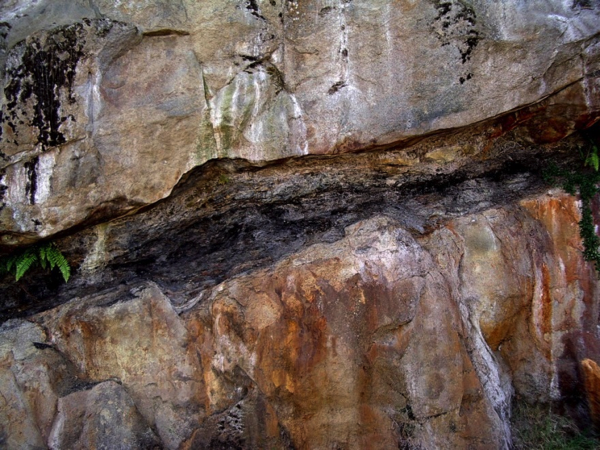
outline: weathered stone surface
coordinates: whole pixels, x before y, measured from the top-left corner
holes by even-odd
[[[0,8],[5,31],[1,33],[0,65],[2,69],[1,166],[3,244],[12,245],[51,235],[81,223],[114,217],[166,197],[184,172],[211,159],[228,157],[262,161],[311,154],[326,154],[405,144],[409,138],[464,126],[514,112],[551,96],[545,105],[528,111],[529,134],[536,142],[552,142],[593,123],[599,115],[600,16],[597,2],[502,2],[462,1],[392,2],[385,0],[316,2],[235,0],[202,2],[161,0],[132,2],[43,0],[5,2]],[[445,158],[457,158],[455,151]]]
[[[593,360],[585,359],[581,362],[581,366],[583,374],[586,398],[590,409],[590,415],[595,428],[600,430],[600,399],[598,394],[600,386],[600,368]]]
[[[65,308],[44,316],[44,326],[50,330],[50,339],[59,351],[69,355],[69,360],[75,364],[83,378],[92,381],[117,379],[126,387],[137,408],[146,421],[154,427],[166,448],[178,448],[183,440],[189,437],[193,425],[203,417],[204,382],[198,368],[197,355],[185,346],[188,331],[167,300],[155,286],[130,294],[132,298],[115,305],[113,296],[95,296],[88,301],[74,301]]]
[[[211,300],[210,317],[196,319],[208,387],[210,403],[218,410],[227,391],[223,389],[222,379],[238,367],[255,381],[273,405],[296,446],[300,448],[324,448],[330,445],[385,448],[395,447],[403,439],[413,445],[434,448],[449,442],[456,448],[463,448],[470,442],[479,442],[481,446],[498,447],[508,438],[502,430],[502,425],[474,372],[466,350],[460,339],[461,329],[458,312],[440,275],[435,270],[429,255],[404,231],[386,217],[359,223],[348,229],[346,238],[333,244],[313,247],[268,271],[239,278],[216,289]],[[438,433],[447,427],[454,428],[454,434]]]
[[[542,184],[539,173],[549,160],[573,166],[591,145],[577,129],[597,138],[600,109],[600,4],[596,1],[319,1],[237,0],[203,1],[8,0],[0,6],[0,252],[44,238],[53,238],[72,264],[73,276],[68,285],[34,268],[18,284],[0,279],[0,445],[9,448],[228,448],[510,448],[509,412],[513,401],[556,403],[578,419],[587,419],[580,360],[600,358],[598,283],[593,267],[582,259],[577,200]]]
[[[20,394],[2,412],[21,419],[6,419],[5,440],[11,448],[27,443],[60,447],[106,441],[102,424],[119,416],[102,415],[103,405],[121,405],[122,423],[110,439],[121,439],[133,448],[155,443],[166,448],[362,448],[508,448],[511,440],[509,412],[513,397],[546,402],[563,398],[568,365],[578,365],[579,357],[566,349],[565,336],[580,333],[590,335],[587,352],[593,351],[598,307],[596,273],[582,258],[577,230],[578,211],[575,199],[554,190],[524,199],[521,203],[458,216],[430,232],[408,232],[397,219],[378,215],[345,228],[344,236],[295,251],[273,264],[251,270],[210,287],[191,290],[171,299],[154,283],[112,289],[77,299],[25,321],[8,323],[3,327],[4,371],[18,381],[32,365],[42,365],[46,378],[76,371],[78,378],[96,386],[59,391],[54,387]],[[71,367],[43,366],[39,354],[73,362]],[[33,405],[44,394],[47,400],[38,416],[27,408],[26,399]],[[483,182],[472,191],[459,191],[480,203]],[[27,369],[17,362],[25,358],[32,359]],[[8,393],[15,382],[3,381]]]
[[[160,448],[158,440],[150,428],[144,422],[131,399],[123,387],[111,380],[97,385],[87,391],[79,391],[59,399],[57,406],[57,412],[54,424],[48,440],[48,448],[53,449],[139,449]]]
[[[43,329],[31,322],[16,320],[4,323],[0,329],[0,398],[2,403],[0,407],[0,437],[2,444],[9,448],[43,448],[51,429],[58,398],[68,392],[79,384],[74,374],[70,362],[46,343],[47,337]]]

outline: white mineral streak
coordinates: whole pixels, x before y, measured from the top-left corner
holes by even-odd
[[[307,155],[309,151],[307,136],[307,130],[306,125],[301,107],[293,93],[290,96],[293,106],[293,113],[291,118],[296,124],[297,137],[298,141],[296,148],[295,155]]]
[[[35,202],[36,204],[43,203],[49,199],[52,193],[51,188],[51,183],[55,165],[56,163],[56,151],[42,153],[39,157],[36,167],[36,181]]]
[[[461,299],[459,301],[461,317],[468,332],[470,344],[474,347],[470,350],[470,355],[486,395],[501,421],[503,427],[504,443],[504,448],[508,450],[511,446],[510,410],[513,391],[509,374],[504,371],[487,343],[481,331],[478,314],[471,305],[478,303],[478,299]]]

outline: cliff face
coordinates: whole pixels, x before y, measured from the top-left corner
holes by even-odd
[[[8,245],[54,234],[85,221],[99,221],[165,198],[184,172],[213,158],[242,158],[258,162],[308,154],[330,154],[400,145],[425,134],[467,126],[533,104],[551,95],[533,135],[540,142],[554,141],[587,124],[598,114],[599,22],[596,2],[524,2],[402,1],[168,1],[123,2],[78,0],[14,1],[4,2],[0,10],[3,22],[0,68],[4,68],[2,121],[3,242]]]
[[[600,6],[599,2],[361,1],[43,1],[11,0],[0,5],[0,64],[3,94],[0,121],[0,235],[4,254],[44,238],[55,241],[75,271],[68,284],[35,269],[16,284],[7,276],[1,281],[0,374],[0,441],[9,448],[510,448],[510,412],[513,401],[557,402],[581,420],[587,417],[578,362],[600,358],[598,281],[594,267],[582,258],[577,199],[542,183],[539,172],[552,160],[575,167],[588,143],[575,131],[590,128],[600,116]]]

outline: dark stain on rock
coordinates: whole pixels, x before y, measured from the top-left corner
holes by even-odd
[[[461,77],[460,76],[459,81],[461,85],[465,83],[466,81],[471,79],[473,75],[472,73],[469,73],[465,76],[467,77]]]
[[[246,9],[255,17],[260,20],[266,21],[266,18],[262,15],[259,7],[256,1],[257,0],[246,0]]]
[[[38,131],[37,141],[45,148],[62,144],[67,140],[59,130],[64,120],[60,113],[61,105],[60,93],[66,90],[69,104],[76,103],[72,90],[78,62],[83,56],[83,27],[80,23],[56,28],[43,40],[39,38],[31,41],[23,41],[16,46],[12,53],[23,52],[18,64],[5,68],[9,81],[4,90],[6,101],[6,111],[4,119],[9,120],[8,124],[15,130],[14,124],[27,118],[28,112],[19,105],[25,105],[29,99],[33,99],[33,116],[28,121],[31,126],[37,127]]]
[[[36,156],[29,161],[24,163],[24,167],[26,171],[27,182],[26,183],[26,195],[30,204],[32,205],[35,204],[35,197],[37,189],[37,165],[39,161],[39,157]]]
[[[470,59],[473,52],[481,38],[476,26],[476,14],[473,8],[461,1],[453,2],[434,0],[432,1],[438,12],[432,25],[435,34],[444,46],[452,44],[457,48],[460,54],[462,64],[467,63]]]
[[[5,39],[8,35],[8,31],[12,28],[10,24],[7,22],[3,22],[0,22],[0,37]]]
[[[574,0],[572,5],[572,9],[593,9],[599,6],[600,4],[599,0]]]
[[[187,36],[191,34],[186,30],[168,29],[159,29],[157,30],[148,31],[142,33],[143,36],[148,37],[152,37],[173,36]]]
[[[328,95],[332,95],[337,92],[344,87],[348,86],[346,82],[341,80],[332,85],[328,91]]]
[[[4,183],[4,178],[6,174],[5,169],[1,169],[3,170],[0,170],[0,212],[5,207],[6,203],[4,200],[8,188]]]
[[[324,16],[328,14],[333,11],[333,7],[329,6],[325,6],[327,7],[323,7],[319,12],[319,16],[323,17]]]

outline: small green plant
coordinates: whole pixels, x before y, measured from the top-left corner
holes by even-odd
[[[546,182],[555,185],[561,185],[563,189],[571,195],[575,195],[579,194],[582,204],[581,219],[579,223],[580,233],[583,243],[584,249],[583,253],[585,260],[594,262],[596,270],[600,275],[600,239],[596,233],[594,220],[591,203],[593,199],[599,191],[598,186],[600,182],[600,158],[598,154],[598,147],[594,141],[590,140],[591,147],[585,157],[584,166],[580,171],[573,171],[558,167],[557,165],[553,164],[545,171],[543,175]]]
[[[0,262],[0,271],[7,273],[14,272],[16,282],[34,265],[38,264],[44,269],[51,269],[58,268],[62,275],[66,283],[70,277],[70,265],[64,256],[57,247],[55,243],[51,242],[32,246],[1,259]]]
[[[594,140],[588,137],[590,144],[590,148],[586,156],[585,161],[585,165],[588,166],[593,167],[596,172],[599,172],[600,160],[598,146]]]
[[[229,183],[230,182],[230,178],[226,175],[224,174],[220,174],[218,178],[218,185],[225,185]]]
[[[589,430],[580,430],[572,420],[564,416],[559,415],[552,411],[549,406],[520,404],[513,408],[512,417],[513,445],[515,450],[592,450],[600,448],[600,440]]]

